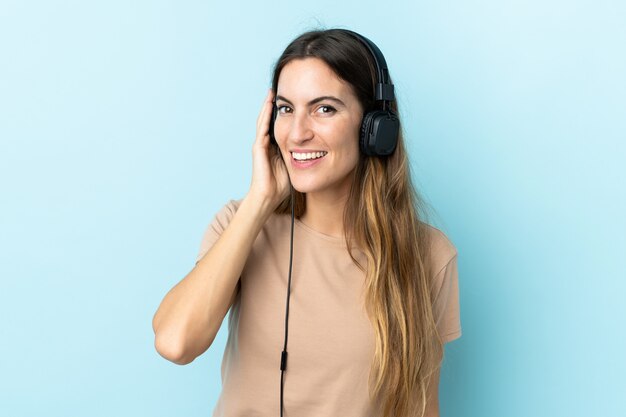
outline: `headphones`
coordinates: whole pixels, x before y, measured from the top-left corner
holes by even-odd
[[[387,156],[393,153],[396,147],[400,128],[398,115],[390,108],[390,102],[395,100],[394,86],[389,80],[389,74],[385,58],[379,48],[367,38],[351,30],[340,29],[350,34],[366,46],[375,62],[377,75],[377,82],[375,86],[375,101],[382,102],[382,109],[369,111],[363,117],[360,130],[359,145],[361,152],[368,156]],[[269,134],[272,142],[276,143],[274,132],[274,125],[278,111],[274,97],[272,116],[270,120]]]

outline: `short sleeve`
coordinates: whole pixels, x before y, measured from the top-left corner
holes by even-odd
[[[442,339],[443,343],[447,343],[460,337],[461,335],[460,310],[457,261],[459,255],[455,254],[435,277],[435,283],[439,288],[433,306],[433,311],[435,318],[437,329]]]
[[[204,231],[195,263],[197,264],[217,241],[232,219],[237,210],[240,201],[231,200],[221,208],[215,215],[210,223]]]

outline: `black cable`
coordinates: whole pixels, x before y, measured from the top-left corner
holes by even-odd
[[[291,276],[292,268],[293,246],[294,220],[294,190],[291,185],[291,231],[290,248],[289,271],[285,319],[285,333],[284,346],[281,355],[280,370],[281,368],[280,397],[280,416],[283,417],[283,398],[284,376],[284,371],[286,370],[287,356],[288,325],[289,305],[290,294]]]

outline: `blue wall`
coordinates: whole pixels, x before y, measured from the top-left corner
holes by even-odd
[[[241,198],[249,188],[256,119],[269,84],[271,66],[290,40],[306,29],[338,26],[357,30],[375,41],[385,54],[396,88],[418,186],[437,212],[436,223],[458,247],[463,336],[447,346],[440,393],[442,416],[487,417],[626,415],[624,308],[626,240],[626,27],[626,3],[615,1],[475,1],[453,2],[396,1],[385,7],[378,1],[257,2],[143,1],[3,1],[0,10],[0,416],[210,416],[220,389],[219,371],[227,328],[206,353],[185,367],[166,362],[154,349],[151,319],[165,293],[191,270],[205,226],[229,198]]]

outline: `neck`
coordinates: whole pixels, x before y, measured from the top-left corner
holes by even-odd
[[[335,237],[344,237],[344,229],[343,218],[345,206],[348,198],[348,193],[344,193],[340,195],[327,193],[306,193],[306,208],[305,212],[299,220],[312,229],[324,234]]]

